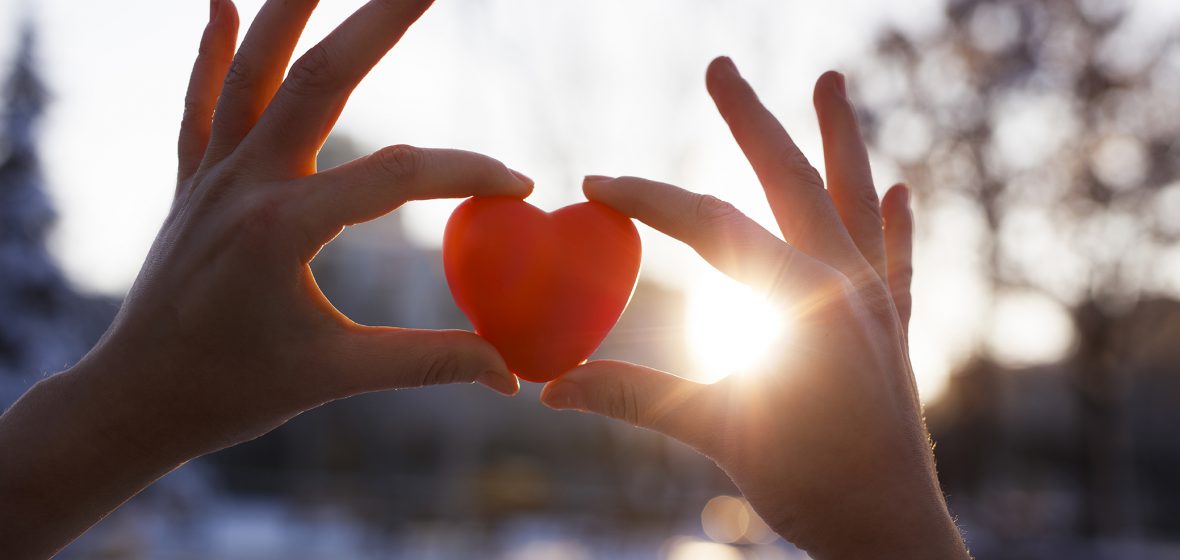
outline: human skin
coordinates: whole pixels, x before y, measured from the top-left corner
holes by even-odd
[[[707,73],[708,90],[760,180],[783,237],[779,239],[726,202],[640,178],[588,177],[583,189],[588,196],[689,245],[714,267],[765,295],[791,321],[790,337],[778,342],[772,362],[758,376],[733,376],[710,386],[641,366],[617,361],[592,361],[547,384],[541,400],[553,408],[594,412],[666,434],[689,445],[716,461],[772,529],[817,559],[941,559],[969,557],[940,489],[907,350],[913,228],[906,187],[897,185],[878,203],[866,151],[842,75],[830,71],[819,79],[813,95],[824,144],[827,186],[728,58],[715,59]]]
[[[300,413],[329,401],[371,391],[475,380],[508,395],[520,386],[492,346],[472,333],[359,326],[336,311],[319,290],[307,264],[343,227],[384,215],[409,200],[480,195],[525,197],[533,183],[494,159],[468,152],[394,146],[336,168],[316,173],[315,157],[354,87],[431,2],[376,0],[364,6],[284,73],[299,35],[316,2],[308,0],[268,0],[234,55],[239,18],[232,0],[214,1],[191,78],[179,140],[179,170],[174,203],[127,298],[106,335],[75,367],[37,383],[0,418],[0,555],[8,559],[47,558],[147,485],[190,459],[260,436]]]
[[[231,0],[214,0],[185,104],[175,202],[119,315],[98,346],[73,368],[40,382],[0,418],[0,542],[6,559],[47,557],[162,475],[195,457],[252,439],[325,402],[364,392],[441,383],[476,381],[510,395],[519,387],[492,346],[471,333],[358,326],[335,311],[316,286],[307,263],[344,227],[388,213],[411,199],[481,195],[527,196],[533,183],[495,160],[467,152],[394,146],[335,169],[317,172],[314,158],[354,87],[431,3],[423,0],[373,0],[283,74],[314,0],[268,0],[235,54],[238,17]],[[827,189],[727,61],[710,68],[710,89],[763,182],[789,246],[718,200],[638,179],[590,181],[586,194],[694,246],[712,264],[775,297],[796,323],[794,339],[784,344],[780,366],[768,377],[702,386],[638,366],[614,362],[592,362],[547,387],[543,397],[550,406],[598,411],[667,433],[696,447],[720,463],[772,527],[819,558],[950,558],[967,556],[939,491],[905,348],[912,228],[903,188],[894,188],[879,207],[851,108],[829,73],[816,89],[830,182]]]

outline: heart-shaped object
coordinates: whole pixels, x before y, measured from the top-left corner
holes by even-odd
[[[446,279],[457,304],[475,326],[475,331],[496,347],[513,373],[530,382],[550,381],[586,360],[616,323],[627,304],[635,286],[641,259],[641,243],[631,219],[597,202],[580,203],[547,213],[519,199],[503,197],[476,197],[460,203],[448,221],[444,237],[443,256]]]

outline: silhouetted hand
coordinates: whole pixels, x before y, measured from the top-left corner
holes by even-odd
[[[765,294],[792,322],[791,336],[778,344],[775,363],[758,377],[731,377],[712,385],[703,385],[637,365],[612,361],[589,362],[546,386],[541,399],[551,407],[595,412],[655,430],[687,443],[719,463],[769,526],[816,558],[951,558],[968,556],[941,494],[907,352],[912,224],[905,186],[894,187],[879,205],[853,108],[846,96],[841,74],[827,73],[818,80],[814,98],[824,142],[828,187],[727,58],[714,61],[707,74],[708,90],[761,181],[786,243],[723,201],[638,178],[587,178],[585,194],[688,244],[716,268]]]
[[[283,79],[291,54],[316,1],[270,0],[264,5],[235,55],[238,15],[231,0],[214,0],[189,88],[179,142],[179,176],[175,202],[134,285],[114,323],[95,349],[71,370],[39,383],[0,421],[0,540],[6,558],[48,556],[143,487],[188,459],[259,436],[301,412],[331,400],[369,391],[476,380],[509,395],[519,387],[495,349],[473,333],[424,331],[360,326],[337,312],[316,286],[308,262],[346,226],[378,217],[413,199],[486,195],[527,196],[533,183],[495,160],[474,153],[395,146],[319,174],[314,159],[355,86],[431,3],[427,0],[372,0],[296,62]]]

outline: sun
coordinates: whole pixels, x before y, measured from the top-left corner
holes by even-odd
[[[686,316],[686,341],[695,363],[696,380],[711,384],[734,374],[749,374],[757,371],[766,363],[772,348],[786,333],[788,325],[785,316],[762,296],[750,288],[712,270],[709,275],[703,278],[688,290]]]

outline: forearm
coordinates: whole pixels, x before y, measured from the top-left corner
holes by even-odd
[[[165,427],[134,395],[125,394],[117,372],[100,372],[82,365],[36,384],[0,418],[0,444],[4,457],[0,464],[0,539],[11,558],[44,558],[52,555],[131,497],[188,459],[174,441],[162,446],[156,436]]]

